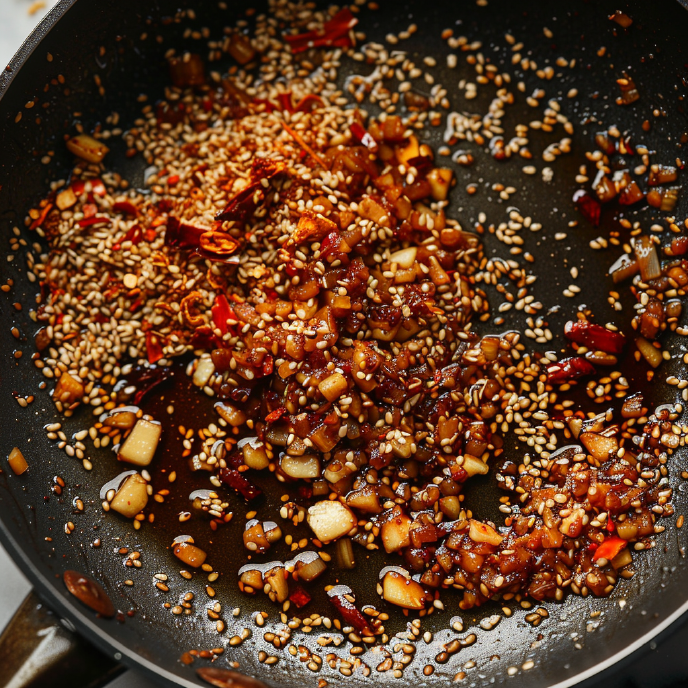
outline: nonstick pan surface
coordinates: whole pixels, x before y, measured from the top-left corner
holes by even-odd
[[[240,671],[272,685],[317,687],[319,679],[356,686],[395,682],[390,673],[344,678],[325,664],[318,674],[285,652],[272,667],[258,663],[257,652],[274,649],[262,637],[282,624],[271,603],[239,593],[235,574],[242,562],[236,528],[216,535],[209,560],[222,575],[214,585],[228,629],[219,636],[207,614],[206,577],[180,578],[168,546],[179,531],[174,519],[192,488],[208,485],[194,479],[164,506],[170,518],[135,532],[129,523],[101,512],[99,488],[118,472],[112,452],[90,453],[95,468],[88,472],[48,441],[42,426],[58,420],[40,374],[30,362],[35,325],[29,316],[38,287],[28,280],[23,257],[37,238],[22,229],[25,246],[0,263],[0,283],[14,285],[0,296],[0,394],[6,414],[0,432],[0,455],[19,445],[29,460],[30,471],[17,478],[4,465],[0,480],[0,538],[47,602],[81,633],[111,655],[178,685],[196,685],[195,669],[208,663],[204,659],[184,667],[179,656],[191,649],[227,648],[214,666],[236,662]],[[682,135],[686,130],[685,100],[688,75],[685,38],[688,16],[676,2],[512,2],[492,0],[484,7],[472,2],[413,2],[402,0],[362,13],[361,29],[375,42],[416,22],[419,31],[401,46],[417,61],[430,52],[442,65],[449,50],[438,37],[445,27],[482,43],[485,57],[514,73],[503,34],[508,32],[525,44],[523,55],[562,74],[547,82],[529,72],[523,75],[527,94],[540,87],[560,102],[575,127],[574,152],[553,162],[554,180],[547,185],[524,176],[518,159],[499,164],[481,151],[471,169],[456,168],[459,183],[452,194],[451,213],[469,230],[483,211],[491,222],[502,222],[510,205],[542,223],[543,231],[527,238],[526,248],[536,257],[536,298],[552,309],[546,317],[553,332],[559,332],[580,303],[623,326],[630,320],[631,304],[615,315],[606,301],[612,283],[606,271],[621,250],[590,251],[587,242],[617,226],[610,212],[598,230],[586,224],[572,205],[573,180],[596,131],[614,123],[657,152],[655,160],[669,164],[685,155]],[[169,78],[163,54],[169,48],[202,52],[194,38],[182,38],[185,27],[209,27],[215,37],[250,5],[234,1],[224,10],[217,3],[62,0],[41,24],[0,78],[0,232],[6,248],[15,226],[23,227],[25,212],[47,194],[49,181],[67,176],[72,162],[62,139],[80,121],[87,131],[115,110],[124,129],[139,115],[141,93],[156,101]],[[563,603],[545,605],[550,615],[537,629],[524,622],[526,611],[518,608],[489,632],[478,629],[481,618],[501,612],[495,604],[462,614],[450,593],[443,596],[447,611],[423,621],[423,629],[435,632],[431,644],[418,643],[417,658],[405,671],[403,680],[418,686],[443,686],[463,669],[466,685],[508,684],[533,687],[571,684],[621,658],[681,615],[688,602],[688,566],[683,555],[685,535],[666,520],[656,548],[637,558],[638,574],[619,584],[609,599],[570,597]],[[123,615],[117,620],[98,619],[67,593],[60,576],[69,568],[88,573],[101,582]],[[644,363],[626,367],[624,372],[656,403],[676,400],[675,391],[659,381],[672,374],[682,377],[684,341],[678,335],[663,343],[672,356],[650,389],[645,381]],[[489,477],[469,483],[467,501],[474,512],[500,522],[494,480]],[[378,603],[374,585],[383,560],[378,555],[348,574],[346,581],[365,602]],[[474,102],[466,102],[455,92],[459,79],[475,76],[461,67],[441,74],[454,109],[483,112],[491,95],[485,88]],[[426,677],[421,671],[448,640],[476,631],[479,640]],[[174,403],[185,410],[183,424],[192,427],[205,401],[170,386],[156,404]],[[108,165],[141,186],[143,161],[128,158],[113,140]],[[677,515],[688,510],[688,489],[679,476],[687,457],[681,452],[671,459],[670,473]],[[631,72],[642,98],[626,110],[615,105],[616,80],[626,71]],[[192,615],[175,617],[162,605],[175,604],[187,591],[195,594]],[[574,265],[580,268],[582,292],[573,300],[562,297]],[[506,204],[490,188],[494,180],[517,187],[518,193]],[[649,227],[660,215],[645,206],[625,215]],[[533,118],[522,96],[505,127]],[[628,31],[607,19],[618,8],[635,19]],[[67,437],[89,424],[86,415],[62,422]],[[237,648],[227,646],[228,638],[248,626],[253,636]],[[126,567],[122,548],[141,552],[142,568]],[[166,442],[159,467],[171,468],[175,460],[172,440]],[[317,650],[315,633],[293,635],[293,643]],[[206,544],[210,538],[207,526],[194,523],[186,530]],[[259,629],[250,618],[253,609],[270,613],[265,627]],[[153,574],[169,573],[169,593],[157,590]],[[485,236],[487,253],[506,256],[505,247]],[[464,619],[464,633],[444,630],[457,613]],[[24,410],[12,395],[35,394],[35,401]],[[682,193],[675,217],[687,217],[688,194]],[[374,669],[383,656],[370,652],[361,658]],[[574,69],[556,67],[558,56],[577,61]],[[480,192],[470,198],[463,190],[468,182],[479,183]],[[52,491],[57,475],[67,484],[59,496]],[[78,515],[71,503],[79,496],[87,507]],[[516,318],[493,330],[524,327]],[[180,17],[182,8],[194,8],[196,20]],[[399,620],[387,624],[392,633],[406,630]],[[316,610],[331,614],[323,599],[315,598]],[[428,134],[428,141],[438,145],[442,132]],[[568,232],[567,241],[554,241],[555,232]],[[64,534],[67,520],[77,527],[71,535]],[[640,124],[651,119],[651,132],[643,133]],[[577,99],[565,98],[571,88],[579,89]],[[9,333],[13,325],[21,332],[18,340]],[[237,606],[243,611],[236,620],[230,611]],[[367,69],[352,63],[351,72]],[[17,362],[14,350],[25,352]],[[105,88],[99,93],[96,76]]]

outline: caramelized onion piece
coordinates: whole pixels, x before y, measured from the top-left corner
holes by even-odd
[[[661,268],[655,244],[651,236],[642,236],[635,239],[633,243],[633,247],[641,275],[642,280],[646,283],[661,276]]]

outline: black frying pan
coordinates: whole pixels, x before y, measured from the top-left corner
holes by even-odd
[[[165,504],[169,516],[137,532],[127,523],[101,512],[98,489],[118,471],[110,453],[92,454],[94,469],[89,473],[49,442],[41,427],[57,418],[47,392],[38,391],[42,377],[29,362],[35,326],[29,316],[37,288],[27,278],[23,255],[37,237],[21,230],[29,245],[18,251],[12,263],[0,260],[0,284],[12,279],[13,288],[0,296],[0,396],[6,409],[0,444],[2,457],[18,445],[29,459],[30,472],[16,478],[3,463],[0,479],[0,539],[47,603],[106,654],[176,685],[197,685],[196,669],[209,663],[199,659],[189,668],[178,660],[185,650],[226,647],[215,667],[237,662],[240,671],[272,685],[316,686],[321,678],[334,683],[343,677],[326,666],[317,674],[285,653],[273,667],[258,663],[257,653],[272,648],[262,638],[280,619],[267,601],[241,595],[236,584],[238,530],[229,528],[218,535],[209,560],[224,575],[214,584],[229,630],[218,636],[206,614],[205,577],[183,580],[167,546],[179,531],[173,516],[185,506],[186,491]],[[364,14],[361,26],[374,41],[415,21],[420,31],[402,46],[412,54],[433,52],[443,65],[447,49],[438,36],[445,27],[483,43],[483,53],[499,65],[506,51],[493,52],[507,31],[526,44],[522,52],[542,66],[551,64],[565,76],[545,83],[529,71],[524,77],[528,93],[541,86],[558,99],[576,126],[574,153],[552,164],[556,176],[550,185],[529,184],[517,160],[501,165],[482,153],[472,169],[457,168],[459,183],[452,196],[452,212],[470,229],[481,210],[498,223],[511,203],[543,224],[545,230],[527,238],[527,249],[538,257],[536,297],[548,306],[563,305],[547,317],[552,330],[559,333],[579,302],[589,305],[604,320],[613,316],[605,300],[611,285],[606,273],[618,250],[593,252],[582,246],[614,225],[613,213],[606,214],[599,232],[583,222],[568,230],[568,220],[580,219],[571,201],[576,170],[596,131],[614,122],[659,153],[656,159],[667,164],[685,156],[681,136],[686,129],[685,100],[688,78],[685,38],[688,16],[674,1],[554,3],[491,1],[486,8],[471,2],[426,2],[401,0]],[[126,129],[141,109],[137,97],[144,92],[153,103],[169,79],[163,53],[169,48],[198,50],[197,41],[181,37],[185,26],[210,27],[213,36],[250,4],[232,1],[226,11],[215,3],[178,0],[101,2],[62,0],[38,27],[0,77],[0,230],[5,251],[14,225],[22,227],[25,211],[46,194],[49,180],[67,176],[72,161],[61,140],[80,121],[88,131],[114,109]],[[405,672],[403,681],[427,687],[445,685],[472,659],[476,667],[465,668],[468,685],[508,682],[510,686],[565,686],[580,681],[632,653],[679,618],[688,606],[688,564],[683,557],[684,533],[669,525],[653,550],[640,557],[637,576],[620,584],[609,599],[570,597],[562,604],[546,605],[550,617],[535,629],[526,623],[520,609],[490,632],[479,631],[477,642],[425,677],[421,669],[455,633],[444,629],[458,609],[458,598],[444,594],[447,612],[425,621],[422,628],[436,632],[431,645],[418,644],[417,659]],[[99,619],[66,591],[61,578],[66,568],[81,571],[100,581],[123,616],[120,620]],[[380,603],[373,588],[382,560],[373,558],[346,577],[363,602]],[[468,502],[475,512],[498,520],[496,487],[487,479],[469,484]],[[108,164],[134,182],[142,183],[143,162],[125,157],[123,146],[113,144]],[[625,110],[615,105],[615,79],[630,69],[642,99]],[[674,456],[670,468],[677,514],[688,508],[688,495],[678,475],[686,453]],[[663,343],[675,360],[663,365],[659,379],[680,371],[684,342],[679,337]],[[162,604],[174,603],[188,590],[196,595],[191,617],[174,617]],[[475,630],[481,618],[500,611],[494,604],[462,614],[466,628],[459,638]],[[581,267],[581,293],[575,301],[562,298],[572,264]],[[460,69],[442,75],[455,108],[474,109],[451,92],[460,78],[474,76]],[[489,188],[494,180],[520,189],[508,204],[501,202]],[[145,565],[139,570],[124,567],[120,547],[141,551]],[[674,400],[675,391],[658,381],[647,391],[655,402]],[[345,681],[350,686],[397,681],[374,671],[368,680],[356,673]],[[194,396],[185,401],[185,425],[192,426],[204,401]],[[253,630],[252,638],[237,648],[227,648],[228,638],[246,625]],[[623,9],[635,20],[629,31],[606,19],[614,10]],[[626,215],[649,226],[658,213],[645,207]],[[170,467],[176,459],[170,437],[157,467]],[[260,630],[249,619],[252,609],[268,611],[268,624]],[[207,544],[208,526],[192,522],[185,530]],[[171,573],[167,594],[154,587],[153,573]],[[316,633],[295,635],[291,641],[315,649]],[[33,404],[24,410],[13,399],[13,393],[37,395]],[[558,69],[554,61],[561,55],[577,59],[576,69]],[[176,20],[179,7],[195,7],[197,20]],[[186,393],[173,387],[162,391],[161,405]],[[532,113],[522,101],[514,110],[519,121],[529,121]],[[645,368],[638,364],[627,371],[642,388]],[[480,193],[469,198],[462,190],[468,182],[480,180]],[[504,255],[506,250],[486,235],[487,252]],[[78,496],[86,502],[86,513],[75,515],[71,503]],[[88,424],[77,419],[63,424],[68,435]],[[60,496],[50,491],[57,474],[67,483]],[[688,193],[683,192],[676,215],[686,217]],[[315,598],[313,609],[332,614],[323,599]],[[556,231],[569,231],[570,242],[554,241]],[[642,133],[639,125],[646,118],[653,122],[650,133]],[[628,301],[617,323],[626,323],[631,310]],[[374,669],[381,655],[361,656]],[[485,108],[487,89],[476,102],[475,110]],[[575,101],[564,96],[574,86],[581,93]],[[71,519],[77,528],[67,536],[63,525]],[[47,151],[55,151],[49,165],[40,162]],[[403,630],[402,622],[389,622],[392,632]],[[243,610],[238,620],[230,614],[235,605]],[[19,340],[9,334],[12,324],[20,330]],[[25,354],[17,363],[12,353],[18,348]],[[604,58],[595,55],[602,45],[608,50]],[[106,87],[99,96],[95,77]],[[520,668],[507,680],[507,668]],[[554,37],[542,35],[545,25]],[[88,545],[98,537],[101,547]]]

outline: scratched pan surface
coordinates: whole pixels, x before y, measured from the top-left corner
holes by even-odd
[[[266,610],[271,631],[280,620],[265,598],[247,598],[238,593],[235,573],[241,562],[238,524],[212,536],[206,524],[192,521],[186,530],[209,549],[212,565],[223,574],[214,585],[229,629],[219,637],[206,614],[205,576],[182,580],[167,545],[180,533],[175,514],[186,507],[188,491],[207,482],[193,480],[156,511],[156,525],[137,532],[116,517],[102,515],[98,497],[99,487],[118,472],[111,453],[90,454],[95,467],[89,474],[46,439],[42,426],[57,419],[46,392],[37,390],[42,378],[29,360],[34,325],[29,317],[37,288],[26,277],[22,248],[11,262],[0,259],[0,282],[15,281],[11,292],[0,296],[0,396],[5,413],[0,436],[0,454],[5,457],[13,446],[22,446],[32,468],[20,478],[3,469],[0,479],[0,538],[49,604],[100,648],[171,683],[193,686],[199,661],[189,668],[178,661],[183,651],[226,646],[229,637],[245,626],[253,627],[253,637],[238,648],[228,648],[216,665],[237,661],[241,671],[274,685],[315,687],[321,678],[355,686],[396,681],[390,673],[344,679],[326,666],[317,675],[286,653],[271,668],[257,663],[258,650],[271,650],[249,617],[254,610]],[[525,248],[536,257],[536,297],[548,308],[563,306],[546,317],[552,331],[559,332],[577,304],[588,304],[600,319],[626,323],[632,310],[627,301],[621,314],[614,315],[606,301],[611,285],[605,271],[621,250],[580,250],[615,226],[614,212],[607,212],[598,231],[584,223],[569,229],[569,221],[579,219],[572,204],[573,178],[595,131],[614,123],[658,152],[655,160],[668,164],[684,154],[680,141],[687,123],[682,98],[686,94],[685,11],[671,0],[625,4],[620,2],[515,3],[492,0],[486,8],[471,2],[412,2],[401,0],[363,14],[362,27],[377,42],[415,22],[420,31],[402,46],[414,60],[431,51],[443,66],[447,49],[438,36],[444,27],[483,43],[483,55],[518,78],[503,37],[507,31],[526,44],[523,53],[543,67],[550,63],[563,77],[541,82],[531,71],[523,75],[528,94],[539,87],[558,99],[576,128],[574,153],[551,164],[556,174],[550,185],[523,175],[521,159],[499,164],[482,152],[471,169],[457,168],[459,183],[452,195],[452,212],[469,230],[483,210],[491,223],[504,220],[509,204],[544,225],[541,232],[527,236]],[[120,0],[116,3],[65,0],[47,17],[0,78],[0,229],[4,253],[14,226],[21,226],[25,211],[46,194],[49,180],[66,176],[71,162],[61,139],[80,120],[88,130],[115,109],[125,129],[137,117],[142,92],[156,100],[168,78],[163,54],[167,48],[198,50],[193,40],[181,37],[185,26],[209,26],[213,35],[249,5],[230,2],[226,11],[209,2]],[[638,575],[621,583],[608,600],[571,597],[562,604],[545,605],[551,616],[534,630],[519,609],[490,632],[478,632],[478,640],[426,678],[421,669],[455,633],[442,630],[458,609],[458,597],[443,595],[447,611],[422,623],[436,634],[430,646],[418,645],[417,657],[402,679],[419,686],[445,685],[470,659],[476,663],[465,679],[471,685],[494,683],[535,687],[574,683],[621,658],[680,616],[688,601],[688,565],[679,550],[686,538],[670,524],[654,550],[638,558]],[[100,580],[121,612],[134,611],[122,621],[98,619],[67,594],[60,577],[65,569],[81,570]],[[345,578],[362,601],[384,607],[374,592],[382,558],[370,556]],[[470,483],[467,500],[474,512],[500,521],[495,484],[490,477]],[[491,89],[484,89],[476,101],[464,101],[457,92],[458,79],[475,77],[463,66],[441,75],[454,109],[485,112]],[[152,412],[173,400],[186,414],[177,422],[199,428],[202,400],[172,386],[151,407]],[[625,110],[614,104],[616,78],[631,70],[642,99]],[[113,143],[109,164],[136,183],[142,183],[142,163],[125,158],[122,147]],[[686,511],[688,495],[678,476],[685,454],[670,463],[677,513]],[[500,608],[489,605],[463,615],[466,635]],[[177,618],[162,606],[195,592],[192,615]],[[506,117],[507,131],[534,116],[521,97]],[[177,443],[170,429],[158,459],[158,468],[169,468],[175,463]],[[573,300],[562,297],[573,264],[580,268],[581,293]],[[636,20],[628,32],[607,20],[607,16],[620,7]],[[126,568],[117,548],[141,551],[144,564],[140,569]],[[519,189],[507,204],[489,187],[495,180]],[[655,402],[674,400],[671,390],[658,382],[648,390]],[[180,7],[195,7],[197,21],[169,21]],[[171,573],[167,594],[153,587],[153,573]],[[623,370],[643,387],[644,366],[629,364]],[[22,410],[11,393],[36,394],[36,402]],[[644,207],[633,214],[648,228],[657,213]],[[679,338],[664,343],[678,362],[685,347]],[[487,252],[506,256],[506,248],[487,235]],[[83,415],[64,425],[68,435],[88,424]],[[59,498],[49,490],[57,474],[67,486]],[[507,667],[520,667],[530,659],[535,666],[507,679]],[[557,56],[577,59],[576,68],[556,68]],[[316,635],[292,637],[292,642],[314,648]],[[266,515],[275,511],[279,493],[269,490]],[[681,194],[677,217],[687,217],[688,193]],[[463,191],[469,181],[479,182],[480,192],[470,198]],[[318,595],[310,607],[324,613],[333,613]],[[85,513],[75,514],[71,502],[78,496],[86,503]],[[380,654],[367,654],[362,659],[374,667],[382,660]],[[679,372],[679,363],[668,363],[660,377]],[[652,119],[652,132],[641,133],[640,122]],[[70,519],[77,529],[68,537],[63,527]],[[389,621],[391,632],[403,630],[402,621]],[[571,87],[580,91],[575,101],[564,97]],[[55,151],[49,166],[40,162],[47,151]],[[538,167],[542,145],[533,137]],[[12,324],[22,333],[18,341],[9,334]],[[568,241],[555,241],[556,232],[568,232]],[[524,325],[516,320],[488,330]],[[234,606],[243,609],[238,621],[230,615]],[[16,348],[26,353],[18,363],[12,355]],[[359,63],[348,73],[370,71]],[[159,475],[153,477],[157,490],[165,486]],[[604,59],[595,54],[603,45],[608,49]],[[98,95],[96,75],[106,88]],[[30,110],[24,104],[37,98],[38,104]],[[36,238],[22,231],[29,245]],[[98,537],[101,547],[89,546]]]

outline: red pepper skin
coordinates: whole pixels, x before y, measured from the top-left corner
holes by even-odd
[[[338,12],[327,22],[323,26],[322,32],[312,31],[296,35],[285,35],[284,39],[290,46],[292,53],[296,54],[312,48],[323,47],[337,47],[348,48],[353,46],[349,33],[357,24],[358,20],[347,7]]]
[[[230,329],[227,323],[227,319],[233,319],[235,315],[225,295],[223,294],[218,294],[215,298],[211,311],[214,326],[221,331],[222,335],[224,335],[228,333]]]
[[[286,112],[293,113],[294,110],[291,91],[286,92],[282,92],[277,95],[277,99],[281,110]]]
[[[378,149],[378,144],[369,132],[367,132],[361,124],[357,122],[353,122],[350,127],[350,130],[353,138],[367,148],[372,152],[376,152]]]
[[[101,179],[97,178],[91,180],[91,192],[96,195],[101,197],[106,195],[106,188],[104,184]]]
[[[149,331],[146,334],[146,340],[147,358],[149,363],[152,365],[164,357],[163,350],[158,338],[153,332]]]
[[[286,163],[262,159],[258,158],[253,162],[250,174],[250,183],[230,199],[225,208],[216,215],[216,221],[232,221],[244,223],[253,215],[259,205],[263,203],[266,198],[266,191],[262,184],[263,178],[268,180],[285,171]]]
[[[247,479],[244,474],[233,468],[221,468],[219,474],[219,479],[238,493],[248,502],[255,500],[263,494],[262,490]]]
[[[324,106],[324,102],[322,98],[315,94],[306,94],[294,107],[294,112],[309,112],[319,106]]]
[[[426,176],[428,172],[432,169],[433,165],[432,159],[426,156],[417,156],[408,160],[408,166],[415,167],[421,177]]]
[[[53,207],[53,203],[48,203],[41,211],[39,217],[31,223],[29,229],[33,230],[42,225],[49,213]]]
[[[601,209],[601,204],[586,191],[584,190],[577,190],[573,197],[573,200],[576,204],[578,209],[581,213],[593,226],[597,227],[600,223]]]
[[[199,255],[210,260],[226,263],[238,263],[239,259],[236,255],[225,255],[207,250],[202,247],[202,236],[224,238],[230,236],[223,232],[215,232],[211,228],[197,226],[187,221],[179,219],[173,216],[168,216],[166,224],[165,245],[177,249],[193,249]],[[155,239],[154,233],[151,240]]]
[[[593,555],[593,561],[603,558],[609,560],[614,559],[627,545],[627,541],[624,540],[617,536],[608,536],[598,547]]]
[[[596,370],[590,362],[581,357],[571,357],[552,363],[547,366],[547,382],[554,384],[563,384],[584,376],[596,374]]]
[[[345,622],[353,626],[356,631],[365,635],[373,635],[368,620],[359,609],[342,595],[335,595],[329,594],[329,600],[335,607]]]
[[[121,241],[130,241],[134,245],[138,245],[143,238],[143,234],[141,226],[139,224],[135,224],[129,229]]]
[[[304,589],[299,587],[290,594],[289,599],[299,609],[307,605],[311,601],[311,597]]]
[[[286,409],[284,407],[280,407],[276,409],[268,414],[265,419],[265,422],[268,423],[274,422],[278,420],[286,413]]]
[[[76,223],[81,227],[86,227],[91,226],[97,224],[111,224],[111,220],[109,218],[101,216],[90,216],[92,217],[84,218]]]
[[[113,206],[113,210],[116,212],[134,216],[138,216],[139,212],[137,207],[133,203],[129,201],[118,201]]]
[[[585,346],[593,350],[598,350],[613,354],[622,354],[626,341],[625,336],[619,332],[614,332],[600,325],[581,320],[571,321],[566,323],[564,333],[566,338],[577,343]]]

